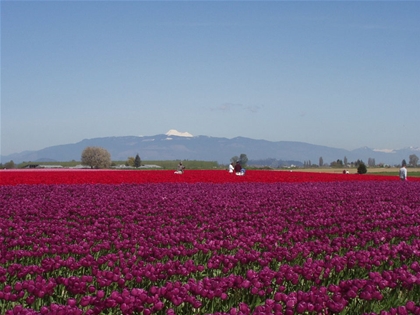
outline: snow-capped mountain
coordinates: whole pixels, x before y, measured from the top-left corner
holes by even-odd
[[[188,137],[193,137],[193,135],[187,132],[180,132],[174,129],[169,130],[166,134],[165,132],[165,135],[170,136]]]
[[[76,143],[53,146],[36,151],[26,151],[5,156],[1,156],[2,163],[12,160],[16,163],[27,162],[33,162],[49,160],[62,161],[80,160],[82,151],[89,146],[98,146],[107,149],[114,161],[122,161],[139,154],[142,160],[197,160],[216,161],[221,164],[228,164],[232,156],[238,156],[243,153],[251,160],[276,159],[276,160],[310,162],[314,164],[318,164],[320,157],[328,164],[334,161],[346,159],[350,162],[361,160],[367,163],[370,158],[375,159],[376,164],[382,163],[392,165],[400,164],[404,158],[408,163],[410,154],[419,155],[420,149],[416,147],[401,149],[384,150],[365,147],[350,151],[343,149],[292,141],[274,141],[258,140],[243,137],[227,138],[214,137],[201,135],[195,136],[187,132],[182,132],[172,129],[165,133],[152,136],[127,136],[86,139]]]

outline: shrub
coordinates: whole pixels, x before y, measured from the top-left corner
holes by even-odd
[[[357,173],[359,174],[363,174],[367,173],[367,169],[366,165],[362,162],[361,162],[358,167],[357,169]]]

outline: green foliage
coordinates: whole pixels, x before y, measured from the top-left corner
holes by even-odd
[[[8,169],[12,169],[16,167],[15,163],[14,163],[12,159],[11,161],[7,162],[3,165],[2,164],[2,168]]]
[[[367,173],[367,169],[366,165],[362,162],[360,162],[358,167],[357,169],[357,173],[359,174],[363,174]]]
[[[187,168],[189,170],[212,169],[225,169],[228,167],[225,165],[220,165],[215,161],[186,160],[184,160],[183,163]],[[141,162],[141,164],[146,165],[157,165],[165,169],[176,169],[176,168],[180,160],[146,160]],[[56,161],[52,162],[45,162],[35,163],[35,164],[50,165],[60,165],[65,168],[74,167],[81,164],[81,161],[76,161],[72,161],[60,162]],[[112,161],[111,166],[119,165],[134,166],[134,157],[130,157],[127,161],[123,161],[115,160],[117,161]],[[22,162],[15,167],[18,168],[24,168],[29,164],[34,164],[30,162]],[[4,169],[6,163],[2,165]],[[132,163],[131,165],[128,164]]]
[[[135,158],[133,157],[128,157],[127,161],[125,163],[126,166],[134,167],[134,162]]]
[[[330,166],[333,167],[341,167],[339,168],[343,167],[343,161],[339,159],[336,160],[338,161],[334,161],[330,163]]]
[[[219,164],[215,161],[209,161],[189,160],[183,160],[182,162],[183,164],[186,168],[186,170],[209,169],[220,169],[220,168],[224,169],[223,167],[219,166]],[[180,161],[178,160],[147,160],[149,161],[144,161],[141,163],[145,165],[149,164],[161,166],[164,169],[171,169],[175,170],[177,167]]]

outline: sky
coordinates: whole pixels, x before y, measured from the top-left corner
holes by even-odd
[[[366,146],[377,149],[399,149],[411,146],[420,147],[420,1],[128,1],[1,1],[1,154],[6,155],[99,137],[118,136],[150,136],[165,133],[171,129],[192,134],[227,138],[244,137],[274,141],[297,141],[351,150]]]

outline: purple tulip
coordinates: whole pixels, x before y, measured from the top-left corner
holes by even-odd
[[[70,307],[75,307],[77,303],[77,301],[75,299],[71,298],[70,297],[67,301],[67,305],[72,306]]]
[[[48,309],[51,314],[77,312],[77,300],[87,314],[107,313],[110,308],[119,307],[123,313],[160,312],[167,302],[173,304],[173,312],[183,313],[185,307],[202,308],[201,312],[219,312],[209,306],[242,301],[251,301],[257,294],[264,304],[259,307],[250,304],[242,311],[239,306],[230,308],[239,314],[255,312],[282,312],[283,306],[286,313],[337,311],[341,309],[351,313],[352,300],[360,298],[377,303],[387,300],[389,291],[399,291],[409,295],[420,283],[418,258],[419,252],[417,211],[419,184],[413,182],[402,191],[396,182],[370,182],[286,184],[247,184],[247,195],[240,194],[243,184],[171,184],[119,185],[46,185],[18,187],[2,187],[0,212],[13,219],[0,221],[1,232],[0,281],[3,285],[0,298],[10,309],[28,302],[28,310],[52,298],[55,302]],[[417,305],[397,299],[401,306],[388,312],[418,313]],[[56,298],[57,289],[64,291],[66,298]]]
[[[286,306],[289,308],[294,308],[297,302],[298,301],[294,298],[289,298],[286,302]]]

